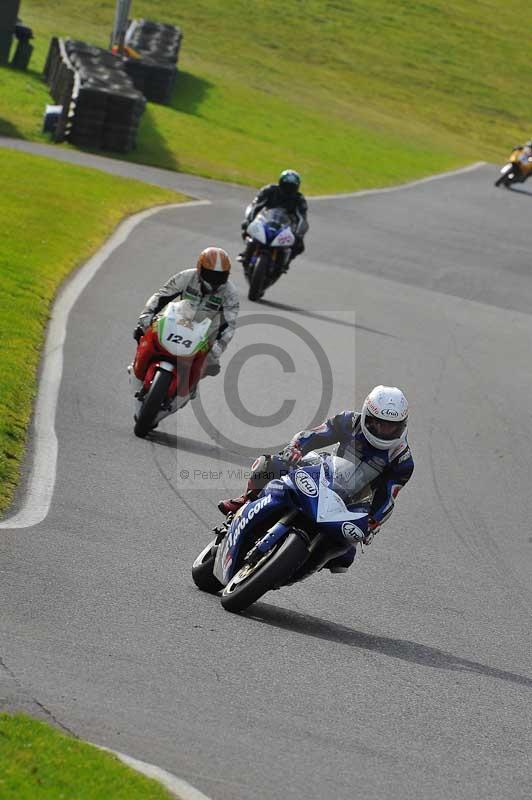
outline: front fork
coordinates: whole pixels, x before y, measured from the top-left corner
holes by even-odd
[[[134,416],[136,419],[140,412],[144,398],[158,370],[163,370],[173,374],[177,368],[171,362],[158,361],[146,386],[146,375],[143,381],[136,377],[133,364],[128,366],[129,382],[133,392]],[[157,423],[177,410],[178,404],[176,398],[174,398],[167,409],[161,410],[154,421]],[[182,406],[185,402],[185,398],[182,398]]]
[[[277,544],[280,540],[284,538],[293,527],[291,524],[299,512],[295,509],[285,514],[284,517],[272,526],[262,538],[258,540],[254,546],[247,554],[244,559],[245,564],[253,565],[257,562]],[[297,528],[297,533],[304,539],[306,544],[309,545],[309,537],[302,531]]]

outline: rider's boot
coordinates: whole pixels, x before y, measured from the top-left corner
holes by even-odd
[[[260,492],[269,481],[275,478],[279,478],[282,474],[286,474],[286,466],[281,458],[276,456],[262,455],[255,460],[251,468],[252,472],[247,484],[246,490],[240,497],[223,500],[218,503],[219,510],[225,515],[238,511],[244,504],[250,500],[255,500],[258,496]]]
[[[223,500],[218,503],[218,509],[226,516],[231,513],[235,513],[237,511],[249,500],[254,499],[250,492],[247,492],[240,496],[240,497]]]
[[[220,500],[218,507],[222,513],[226,516],[229,514],[234,514],[249,500],[256,500],[258,493],[256,490],[249,488],[249,481],[248,483],[248,487],[245,492],[238,497],[230,497],[226,500]]]

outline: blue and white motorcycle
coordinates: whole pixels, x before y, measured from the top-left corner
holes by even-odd
[[[250,300],[255,301],[260,299],[267,288],[275,283],[288,266],[290,260],[292,247],[295,242],[295,237],[290,216],[283,208],[268,209],[264,208],[249,224],[246,231],[246,249],[243,264],[244,272],[249,284],[248,296]]]
[[[255,500],[247,503],[223,525],[215,529],[216,536],[199,554],[192,567],[192,579],[201,590],[215,594],[221,591],[221,603],[226,610],[236,612],[244,610],[270,590],[299,581],[324,567],[331,559],[346,553],[367,536],[368,506],[363,502],[348,509],[346,503],[357,481],[357,464],[329,453],[311,452],[282,478],[270,481]]]

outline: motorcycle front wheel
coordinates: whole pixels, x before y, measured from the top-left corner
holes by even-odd
[[[503,167],[501,168],[499,177],[494,184],[496,188],[502,185],[504,185],[507,189],[513,182],[518,181],[519,177],[518,167],[512,163],[508,163]]]
[[[150,387],[146,394],[141,408],[135,421],[134,432],[137,437],[144,438],[154,426],[155,419],[161,408],[162,404],[166,397],[168,389],[172,380],[172,374],[165,370],[159,370],[156,374]]]
[[[502,185],[507,188],[511,187],[511,184],[515,182],[515,177],[511,172],[510,175],[506,174],[497,179],[494,184],[497,188]]]
[[[250,278],[250,286],[248,294],[249,301],[258,301],[263,295],[266,288],[270,257],[268,253],[261,253],[257,259],[253,268]]]
[[[221,598],[221,603],[225,610],[232,612],[239,612],[247,608],[255,602],[269,590],[286,582],[304,561],[308,554],[307,546],[298,533],[292,532],[278,546],[267,553],[255,565],[245,565],[236,573],[223,590]]]

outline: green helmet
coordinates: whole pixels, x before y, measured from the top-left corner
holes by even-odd
[[[299,189],[301,181],[299,174],[295,171],[290,169],[286,169],[280,174],[279,181],[279,186],[282,191],[288,194],[295,194]]]

